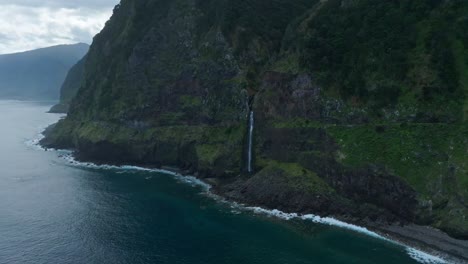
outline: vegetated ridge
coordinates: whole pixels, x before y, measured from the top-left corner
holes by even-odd
[[[129,163],[148,166],[174,166],[214,184],[215,190],[229,199],[286,211],[338,216],[351,221],[386,223],[414,223],[436,227],[458,238],[468,239],[468,98],[468,1],[404,0],[392,1],[370,0],[334,0],[322,1],[300,0],[123,0],[102,32],[96,36],[84,64],[84,75],[67,117],[50,130],[43,144],[50,147],[73,148],[80,159],[117,164]],[[250,110],[255,116],[253,159],[254,173],[247,173],[248,127]]]

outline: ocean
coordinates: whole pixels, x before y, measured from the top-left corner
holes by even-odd
[[[191,177],[185,177],[166,172],[126,166],[122,167],[104,166],[75,162],[67,151],[43,151],[35,143],[44,128],[60,119],[61,115],[46,113],[52,104],[36,102],[0,101],[0,264],[21,263],[59,263],[113,263],[221,264],[226,263],[290,264],[333,263],[443,263],[441,259],[387,240],[370,231],[329,218],[321,218],[313,215],[301,216],[224,202],[220,198],[210,194],[208,186]]]

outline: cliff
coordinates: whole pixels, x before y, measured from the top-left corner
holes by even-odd
[[[60,87],[63,82],[68,71],[74,64],[84,56],[90,46],[86,44],[80,43],[72,45],[62,45],[13,54],[0,55],[0,98],[13,99],[42,100],[55,100],[59,98],[59,93]]]
[[[50,147],[75,149],[79,159],[116,164],[129,163],[147,166],[175,166],[215,184],[215,190],[230,199],[287,211],[335,215],[346,219],[387,223],[415,223],[437,227],[456,237],[468,239],[468,174],[468,102],[466,97],[468,89],[468,5],[466,1],[408,0],[391,1],[369,0],[330,0],[326,1],[286,0],[265,1],[259,0],[123,0],[102,32],[96,36],[85,61],[85,75],[80,89],[72,101],[68,117],[50,130],[43,144]],[[253,172],[247,170],[251,110],[254,115],[252,150]]]
[[[60,89],[60,102],[52,107],[50,111],[52,113],[67,113],[69,109],[69,106],[72,100],[76,95],[82,84],[84,77],[86,55],[74,65],[69,71]]]

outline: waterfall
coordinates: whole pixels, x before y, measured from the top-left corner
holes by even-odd
[[[250,174],[253,170],[252,169],[252,158],[253,140],[254,121],[254,112],[252,111],[250,111],[249,118],[249,128],[248,147],[248,152],[247,169]]]

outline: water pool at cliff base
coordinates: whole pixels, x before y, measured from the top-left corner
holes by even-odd
[[[194,186],[168,174],[127,169],[103,169],[72,165],[56,151],[42,151],[28,143],[46,126],[58,120],[61,116],[47,113],[50,103],[6,101],[0,101],[0,264],[31,263],[37,264],[46,263],[166,263],[177,264],[266,263],[270,264],[347,263],[419,263],[410,257],[405,247],[349,230],[302,220],[284,220],[234,208],[225,203],[220,203],[204,194],[201,187]]]

